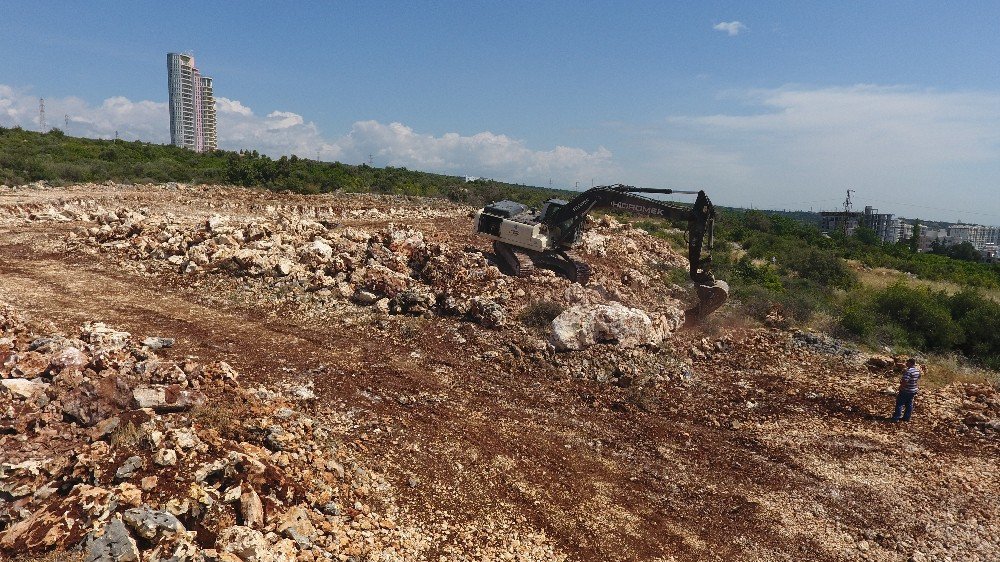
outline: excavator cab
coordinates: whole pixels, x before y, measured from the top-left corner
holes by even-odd
[[[545,223],[557,212],[569,202],[561,199],[549,199],[544,203],[541,211],[538,217],[538,221]]]

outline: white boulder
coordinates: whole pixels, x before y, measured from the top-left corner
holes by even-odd
[[[683,320],[683,315],[680,311],[656,314],[652,317],[643,310],[626,306],[618,302],[607,304],[580,304],[566,310],[553,320],[551,340],[557,350],[581,350],[592,345],[605,342],[614,343],[622,347],[633,347],[658,344],[668,335],[679,327]]]

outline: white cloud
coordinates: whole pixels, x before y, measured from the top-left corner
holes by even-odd
[[[467,136],[456,133],[446,133],[440,136],[419,133],[399,122],[385,124],[375,121],[357,121],[348,132],[336,138],[326,138],[316,125],[295,112],[273,111],[261,118],[238,100],[218,96],[216,100],[219,146],[226,149],[253,149],[272,156],[292,154],[313,159],[318,154],[323,159],[357,163],[366,161],[371,154],[378,164],[461,175],[466,174],[541,185],[551,180],[563,185],[593,177],[612,177],[617,172],[612,153],[603,146],[592,151],[559,145],[550,150],[532,150],[521,140],[486,131]],[[168,107],[166,103],[146,101],[133,102],[123,97],[108,98],[100,106],[92,106],[76,97],[46,98],[47,125],[63,128],[69,135],[109,138],[117,131],[122,139],[169,143]],[[0,84],[0,125],[38,129],[38,97],[25,91]],[[63,123],[63,115],[69,115],[69,125]]]
[[[521,182],[541,184],[552,178],[563,183],[590,177],[607,177],[615,168],[611,152],[602,146],[591,153],[579,148],[559,146],[547,151],[532,150],[521,141],[504,135],[484,132],[469,136],[447,133],[439,137],[417,133],[401,123],[384,124],[374,121],[362,121],[354,124],[350,133],[335,143],[348,160],[364,160],[369,153],[389,165],[411,167],[423,170],[443,170]]]
[[[747,29],[745,25],[739,21],[733,21],[731,22],[721,22],[713,26],[714,30],[722,31],[726,32],[730,36],[735,36]]]
[[[289,128],[304,124],[304,119],[299,115],[291,112],[275,111],[267,115],[267,122],[271,130]]]
[[[48,127],[58,127],[73,135],[100,138],[113,138],[117,132],[120,137],[128,140],[141,139],[153,142],[169,142],[167,104],[149,101],[132,102],[123,96],[108,98],[99,106],[92,106],[78,98],[70,96],[63,98],[45,98],[46,123]],[[35,130],[39,128],[39,98],[26,91],[0,84],[0,124],[5,126],[16,125]]]
[[[965,162],[996,158],[1000,147],[1000,95],[977,93],[947,93],[899,87],[857,85],[851,87],[818,89],[788,88],[754,91],[744,94],[743,101],[762,110],[748,115],[725,114],[671,119],[673,124],[699,128],[704,132],[749,137],[774,149],[812,155],[814,160],[821,155],[855,166],[906,166]]]
[[[738,110],[716,115],[672,117],[648,142],[647,163],[699,185],[712,186],[723,195],[716,198],[720,203],[778,208],[808,208],[810,202],[842,197],[843,189],[855,188],[860,199],[889,212],[914,215],[911,205],[935,205],[947,199],[943,207],[993,213],[991,220],[1000,224],[1000,205],[993,194],[996,174],[1000,171],[1000,94],[989,92],[944,92],[906,87],[859,85],[819,89],[788,87],[731,94]]]
[[[223,97],[215,97],[217,115],[224,113],[232,113],[244,116],[252,116],[253,114],[250,108],[246,107],[239,101],[230,99]]]

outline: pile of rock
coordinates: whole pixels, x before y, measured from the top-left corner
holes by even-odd
[[[166,215],[154,215],[146,209],[121,209],[96,216],[98,224],[82,233],[85,242],[107,250],[124,252],[128,258],[148,264],[154,269],[173,269],[192,276],[206,271],[247,279],[256,279],[288,299],[349,300],[389,313],[423,314],[440,313],[466,315],[487,325],[502,325],[504,315],[493,297],[504,285],[499,271],[479,252],[457,251],[445,245],[425,242],[423,232],[391,224],[376,232],[283,214],[272,220],[237,220],[214,214],[202,223],[186,224]]]
[[[687,268],[687,261],[665,241],[607,215],[590,220],[578,250],[595,268],[588,288],[581,288],[542,268],[529,280],[503,276],[488,252],[435,231],[435,242],[406,221],[461,220],[468,209],[446,203],[370,195],[302,198],[300,205],[265,192],[223,186],[139,185],[94,185],[92,189],[107,194],[103,199],[68,199],[11,211],[27,220],[75,221],[84,224],[69,235],[69,246],[114,255],[125,269],[159,274],[168,271],[193,276],[217,274],[240,284],[250,301],[327,308],[350,301],[386,314],[457,315],[489,327],[504,326],[534,299],[546,299],[568,304],[617,302],[641,308],[665,295],[679,297],[685,290],[662,282],[662,272],[670,268]],[[136,193],[150,191],[169,198],[223,197],[224,204],[212,203],[213,214],[181,215],[153,211]],[[121,199],[140,202],[121,206]]]
[[[286,561],[375,556],[415,559],[430,541],[415,530],[398,525],[393,504],[379,499],[389,487],[382,477],[358,464],[338,442],[338,433],[294,409],[294,401],[268,391],[243,389],[234,370],[224,363],[205,365],[157,358],[152,344],[163,345],[165,338],[148,338],[138,344],[130,334],[98,323],[85,324],[78,337],[37,333],[7,305],[0,308],[0,444],[5,452],[0,470],[0,553],[10,554],[81,548],[89,560],[167,560]],[[212,408],[199,407],[212,400]]]
[[[971,430],[975,430],[985,434],[992,435],[1000,434],[1000,393],[995,387],[981,384],[963,384],[959,390],[962,394],[961,410],[964,414],[961,422]]]
[[[86,242],[104,249],[125,252],[130,259],[194,275],[204,272],[223,273],[237,278],[261,280],[273,290],[295,300],[308,296],[322,300],[349,300],[391,314],[457,314],[491,327],[504,325],[509,318],[504,305],[517,291],[509,286],[521,280],[508,279],[478,251],[457,250],[445,244],[428,243],[420,230],[392,225],[375,232],[291,215],[281,215],[273,220],[237,220],[214,214],[205,221],[187,225],[167,215],[153,215],[146,209],[121,209],[96,216],[98,224],[85,232]],[[676,261],[678,257],[662,244],[653,244],[648,237],[630,237],[595,234],[602,243],[589,242],[598,255],[624,243],[636,252],[616,251],[616,255],[641,255],[655,247],[664,262]],[[622,296],[614,291],[576,288],[574,293],[569,283],[540,273],[538,281],[568,288],[556,295],[570,302]],[[632,266],[625,276],[629,285],[648,286],[650,279]],[[673,317],[658,320],[650,344],[672,330]],[[596,342],[621,338],[607,334],[597,336]],[[627,227],[614,223],[604,229],[622,229]],[[570,350],[588,343],[563,345]],[[611,304],[616,317],[622,311]]]
[[[856,347],[844,341],[830,336],[826,334],[800,330],[796,329],[791,332],[792,338],[792,345],[796,347],[808,349],[825,354],[842,356],[849,359],[859,360],[863,359],[861,353]]]
[[[93,200],[71,199],[64,198],[48,203],[26,203],[0,207],[0,219],[13,219],[19,221],[52,221],[57,222],[88,221],[92,220],[92,213],[101,207]]]

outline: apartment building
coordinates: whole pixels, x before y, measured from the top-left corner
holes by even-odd
[[[864,212],[842,211],[821,212],[821,230],[828,233],[837,232],[842,232],[849,236],[853,235],[855,230],[861,226],[873,230],[880,240],[890,243],[895,243],[901,240],[905,240],[912,236],[913,227],[904,220],[895,218],[893,214],[879,213],[877,209],[866,205]]]
[[[1000,244],[1000,227],[992,226],[961,224],[956,224],[948,227],[948,233],[949,243],[954,244],[959,244],[965,242],[969,242],[978,250],[982,251],[989,245],[995,246]]]
[[[193,55],[182,53],[168,53],[167,57],[170,125],[171,144],[202,152],[217,149],[216,120],[212,78],[203,76],[196,67]]]

